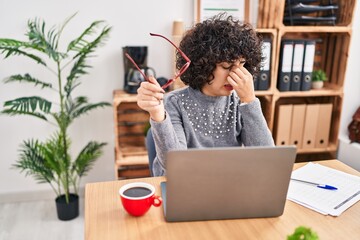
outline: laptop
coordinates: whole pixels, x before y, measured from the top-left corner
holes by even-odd
[[[166,221],[170,222],[183,221],[195,221],[225,219],[260,218],[281,216],[284,210],[289,183],[296,155],[296,146],[278,146],[276,147],[238,147],[216,148],[194,149],[169,151],[166,156],[167,174],[167,181],[161,183],[164,214]]]

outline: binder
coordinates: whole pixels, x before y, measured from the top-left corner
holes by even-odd
[[[292,68],[290,86],[290,91],[300,91],[301,81],[301,77],[303,65],[304,45],[304,41],[302,40],[297,40],[295,41],[294,42],[293,55]]]
[[[318,148],[324,148],[328,147],[329,140],[330,128],[332,112],[333,105],[331,104],[320,104],[319,109],[319,114],[317,127],[316,140],[315,147]]]
[[[291,124],[292,113],[293,109],[293,105],[289,104],[290,105],[280,105],[278,109],[278,117],[276,133],[276,145],[289,145],[290,134]]]
[[[258,90],[258,76],[253,76],[254,90]]]
[[[299,15],[297,16],[284,16],[284,18],[283,19],[286,24],[290,23],[290,25],[301,25],[316,24],[320,25],[319,24],[325,25],[323,24],[334,25],[337,19],[338,18],[334,15],[324,16],[315,17],[317,16],[311,16]]]
[[[262,53],[262,57],[264,58],[262,64],[261,69],[260,67],[260,72],[258,80],[258,90],[268,90],[270,81],[270,72],[271,52],[271,39],[265,39],[263,40]]]
[[[285,11],[289,12],[288,11],[290,10],[292,14],[303,13],[311,13],[323,11],[327,11],[336,10],[338,9],[338,5],[317,5],[305,4],[302,2],[303,3],[298,3],[286,6]]]
[[[279,91],[289,91],[290,89],[290,79],[292,63],[293,47],[293,41],[291,40],[282,40],[281,47],[281,59],[280,57],[281,64],[279,69],[278,86]]]
[[[310,41],[306,41],[305,46],[304,53],[304,57],[302,73],[301,80],[301,91],[307,91],[311,89],[311,83],[313,67],[314,63],[315,51],[315,41],[313,40],[308,40]]]
[[[298,150],[302,148],[303,137],[304,127],[304,123],[306,111],[306,104],[295,104],[297,105],[293,105],[292,119],[291,126],[290,135],[290,139],[289,141],[290,145],[296,145]]]
[[[304,126],[303,139],[302,148],[304,149],[308,149],[315,148],[315,142],[318,122],[319,110],[319,104],[308,104],[306,107],[305,121]]]

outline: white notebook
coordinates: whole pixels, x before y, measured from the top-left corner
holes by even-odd
[[[338,190],[331,190],[319,188],[313,185],[303,183],[295,181],[290,181],[290,183],[287,198],[288,199],[325,215],[338,216],[358,201],[360,200],[360,177],[345,173],[341,171],[310,162],[306,165],[293,171],[291,178],[300,179],[306,181],[330,185],[336,187]]]

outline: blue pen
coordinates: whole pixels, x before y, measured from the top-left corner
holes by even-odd
[[[309,184],[314,185],[319,188],[321,188],[329,190],[337,190],[337,188],[336,187],[324,184],[322,184],[306,181],[297,179],[291,178],[291,180],[300,182]]]

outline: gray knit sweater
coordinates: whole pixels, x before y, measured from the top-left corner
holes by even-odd
[[[153,171],[155,176],[166,175],[166,162],[165,155],[167,151],[193,148],[244,146],[274,146],[273,138],[262,113],[260,102],[257,98],[253,102],[246,104],[240,104],[240,100],[235,91],[229,96],[212,97],[204,95],[199,90],[195,90],[190,87],[186,87],[181,89],[173,91],[165,95],[164,103],[166,111],[166,119],[162,122],[157,122],[150,120],[157,154],[153,164]]]

